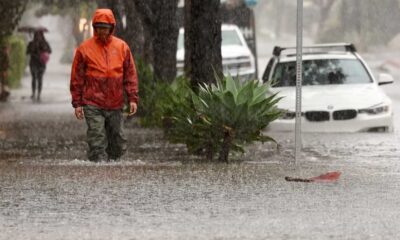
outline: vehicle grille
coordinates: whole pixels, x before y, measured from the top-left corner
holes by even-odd
[[[334,111],[333,114],[333,119],[336,120],[347,120],[356,118],[357,114],[357,111],[355,110],[350,109],[348,110],[344,110]]]
[[[251,59],[248,57],[238,57],[236,58],[227,58],[223,59],[223,68],[226,70],[236,70],[240,69],[249,68],[251,67]]]
[[[233,63],[225,63],[223,64],[223,68],[226,70],[232,70],[244,68],[249,68],[251,67],[251,63],[249,62],[235,62]]]
[[[329,116],[329,112],[325,111],[309,111],[305,113],[305,116],[308,121],[318,122],[323,121],[329,121],[330,117]]]

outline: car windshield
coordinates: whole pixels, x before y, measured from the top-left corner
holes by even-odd
[[[237,45],[241,46],[242,44],[242,43],[236,31],[234,30],[224,30],[226,31],[222,31],[222,46],[231,45]]]
[[[370,83],[373,81],[365,68],[359,60],[351,59],[319,59],[317,60],[307,60],[303,61],[303,85],[318,85],[341,84]],[[278,63],[272,77],[272,82],[274,83],[274,87],[287,87],[296,85],[296,62],[284,62],[282,63]]]
[[[237,45],[241,46],[242,44],[237,32],[234,30],[223,30],[221,34],[222,34],[222,46],[233,45]],[[180,32],[178,39],[178,50],[183,49],[184,47],[184,33],[182,32]]]

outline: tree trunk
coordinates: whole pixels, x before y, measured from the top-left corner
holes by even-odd
[[[234,133],[232,129],[228,128],[229,129],[225,129],[223,142],[222,145],[219,155],[219,161],[229,163],[229,154],[232,143],[234,137]]]
[[[178,0],[157,0],[156,3],[155,9],[157,13],[157,19],[155,23],[156,27],[155,35],[153,39],[153,50],[155,54],[154,57],[154,70],[155,78],[159,80],[163,80],[171,82],[175,79],[176,75],[176,61],[177,41],[179,30],[177,22],[177,8]]]
[[[135,6],[140,15],[144,30],[144,45],[143,58],[146,63],[153,65],[155,80],[165,80],[171,82],[176,78],[176,56],[178,32],[177,15],[177,10],[178,0],[134,0]]]
[[[124,1],[124,5],[126,14],[126,26],[124,36],[126,41],[130,47],[131,50],[136,58],[141,57],[139,58],[143,59],[144,45],[145,40],[144,35],[144,31],[142,22],[140,17],[138,17],[139,14],[133,1]]]
[[[185,75],[191,79],[192,88],[197,88],[199,83],[205,83],[209,84],[215,82],[215,73],[222,77],[221,34],[221,22],[219,16],[219,10],[220,0],[185,0],[185,19],[184,23],[185,33]]]
[[[136,9],[139,14],[143,28],[144,45],[143,46],[142,58],[146,64],[149,64],[154,66],[153,49],[153,38],[155,34],[155,30],[154,27],[155,23],[155,19],[156,17],[154,11],[153,13],[152,5],[153,1],[157,1],[155,0],[133,0]]]

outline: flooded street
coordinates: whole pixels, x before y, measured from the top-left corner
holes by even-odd
[[[45,76],[42,103],[32,103],[30,99],[30,77],[25,75],[20,89],[14,90],[8,103],[0,103],[0,239],[26,240],[83,239],[114,239],[118,240],[149,239],[255,239],[400,239],[398,228],[400,224],[400,88],[399,75],[395,76],[395,84],[382,86],[393,101],[395,116],[395,131],[391,133],[317,134],[302,134],[303,147],[301,158],[296,164],[293,159],[294,137],[292,133],[270,133],[282,145],[278,151],[273,144],[255,144],[248,146],[246,154],[233,157],[236,161],[230,164],[202,162],[186,153],[184,146],[171,144],[163,140],[162,131],[140,128],[134,119],[127,121],[128,153],[118,163],[93,163],[86,161],[85,124],[74,118],[68,88],[70,66],[56,64],[53,56]],[[343,174],[337,183],[299,183],[284,181],[286,176],[307,178],[317,176],[330,171],[339,171]]]
[[[56,101],[65,89],[60,86],[67,83],[67,72],[63,75],[50,72],[46,77],[54,77],[41,104],[33,104],[22,96],[29,93],[23,88],[15,92],[11,103],[0,105],[0,139],[0,239],[396,239],[400,237],[397,227],[400,223],[400,173],[399,121],[395,120],[395,133],[319,134],[303,134],[303,154],[299,162],[293,164],[293,134],[279,133],[272,134],[282,146],[278,152],[271,144],[256,144],[248,147],[248,152],[243,156],[236,156],[237,162],[230,164],[202,163],[187,155],[183,146],[170,144],[162,140],[161,131],[138,128],[135,118],[126,124],[129,141],[128,153],[121,162],[96,164],[85,161],[85,123],[75,120],[67,100]],[[329,171],[341,171],[342,175],[338,183],[291,183],[284,180],[284,176],[312,177]],[[394,103],[397,120],[400,112],[398,101]],[[395,83],[388,91],[394,91]]]
[[[367,167],[339,168],[345,172],[343,178],[336,184],[316,184],[288,183],[283,180],[282,175],[292,171],[283,165],[267,164],[217,165],[213,164],[173,166],[135,166],[125,163],[118,166],[108,166],[82,165],[73,163],[69,166],[62,165],[54,166],[44,165],[2,166],[1,183],[1,239],[397,239],[399,235],[395,228],[399,225],[398,175],[379,172],[374,173]],[[324,167],[307,166],[308,172],[316,171]]]

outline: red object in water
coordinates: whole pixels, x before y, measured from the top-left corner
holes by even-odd
[[[315,177],[309,178],[301,178],[285,177],[286,182],[287,181],[298,182],[334,182],[338,180],[342,172],[336,171],[332,172],[329,172]]]
[[[336,171],[334,172],[329,172],[325,174],[323,174],[319,176],[311,178],[314,181],[319,181],[330,182],[337,181],[339,178],[341,174],[341,172]]]

